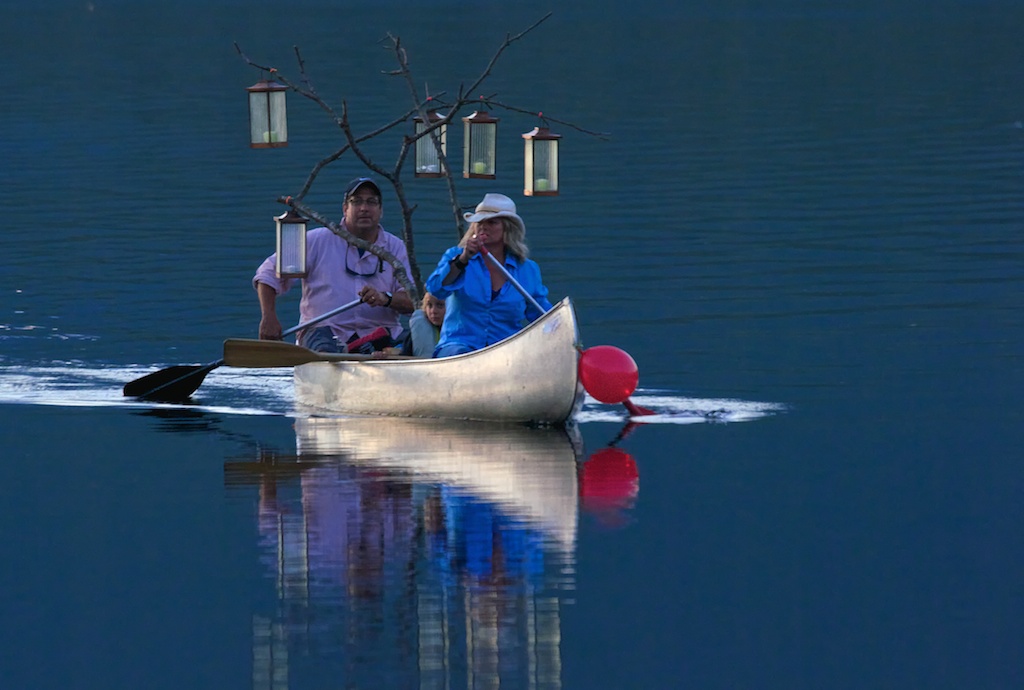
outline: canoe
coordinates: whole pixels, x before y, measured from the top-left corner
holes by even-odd
[[[407,417],[424,417],[560,425],[570,420],[582,404],[584,392],[577,373],[580,348],[578,325],[570,298],[565,298],[541,317],[514,335],[481,350],[446,358],[354,359],[348,358],[331,361],[329,357],[296,366],[294,370],[296,401],[299,405],[344,414]]]

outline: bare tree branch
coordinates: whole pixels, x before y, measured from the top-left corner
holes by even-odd
[[[499,102],[492,99],[487,99],[488,106],[501,108],[513,112],[539,117],[546,121],[560,124],[571,128],[579,132],[607,141],[610,137],[610,133],[592,131],[581,127],[571,122],[555,118],[544,114],[540,111],[532,111]]]
[[[553,15],[549,12],[532,25],[518,34],[512,35],[507,34],[505,40],[497,50],[483,72],[471,86],[467,90],[467,94],[471,94],[475,92],[491,73],[491,72],[504,51],[515,42],[521,39]]]

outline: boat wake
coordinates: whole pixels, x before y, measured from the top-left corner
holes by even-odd
[[[74,407],[179,408],[238,415],[287,415],[287,408],[278,404],[286,396],[291,397],[292,382],[290,373],[265,372],[255,375],[250,372],[217,371],[210,374],[193,400],[185,403],[158,403],[142,401],[124,396],[122,390],[126,383],[152,372],[154,368],[142,366],[92,368],[69,362],[40,366],[17,366],[0,368],[0,404],[20,404]]]
[[[73,362],[57,362],[43,366],[18,366],[0,367],[0,404],[20,404],[76,407],[181,408],[236,415],[268,415],[308,417],[310,412],[296,407],[291,369],[236,369],[225,367],[212,371],[190,402],[181,404],[152,403],[124,397],[122,390],[124,384],[152,372],[152,367],[139,366],[92,367]],[[784,412],[787,406],[779,403],[746,401],[734,399],[682,397],[669,391],[639,389],[630,400],[654,414],[632,418],[636,422],[655,424],[727,423],[749,421]],[[576,419],[578,423],[621,422],[629,418],[625,406],[603,404],[587,396]]]
[[[656,424],[730,423],[750,421],[780,413],[786,410],[787,406],[781,403],[748,401],[724,398],[703,398],[683,397],[667,391],[639,389],[630,399],[632,403],[653,413],[648,415],[631,417],[623,405],[605,405],[587,396],[583,408],[577,418],[578,422],[620,422],[626,419],[639,423]]]

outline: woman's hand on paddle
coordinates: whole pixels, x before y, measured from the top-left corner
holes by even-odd
[[[271,313],[263,316],[259,325],[259,338],[265,340],[281,340],[282,336],[282,326],[275,314]]]

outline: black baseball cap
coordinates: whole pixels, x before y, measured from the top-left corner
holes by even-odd
[[[368,185],[372,187],[378,197],[382,198],[382,194],[380,188],[372,178],[366,177],[360,177],[352,180],[345,188],[343,196],[343,202],[346,202],[351,195],[361,187],[365,185]]]

